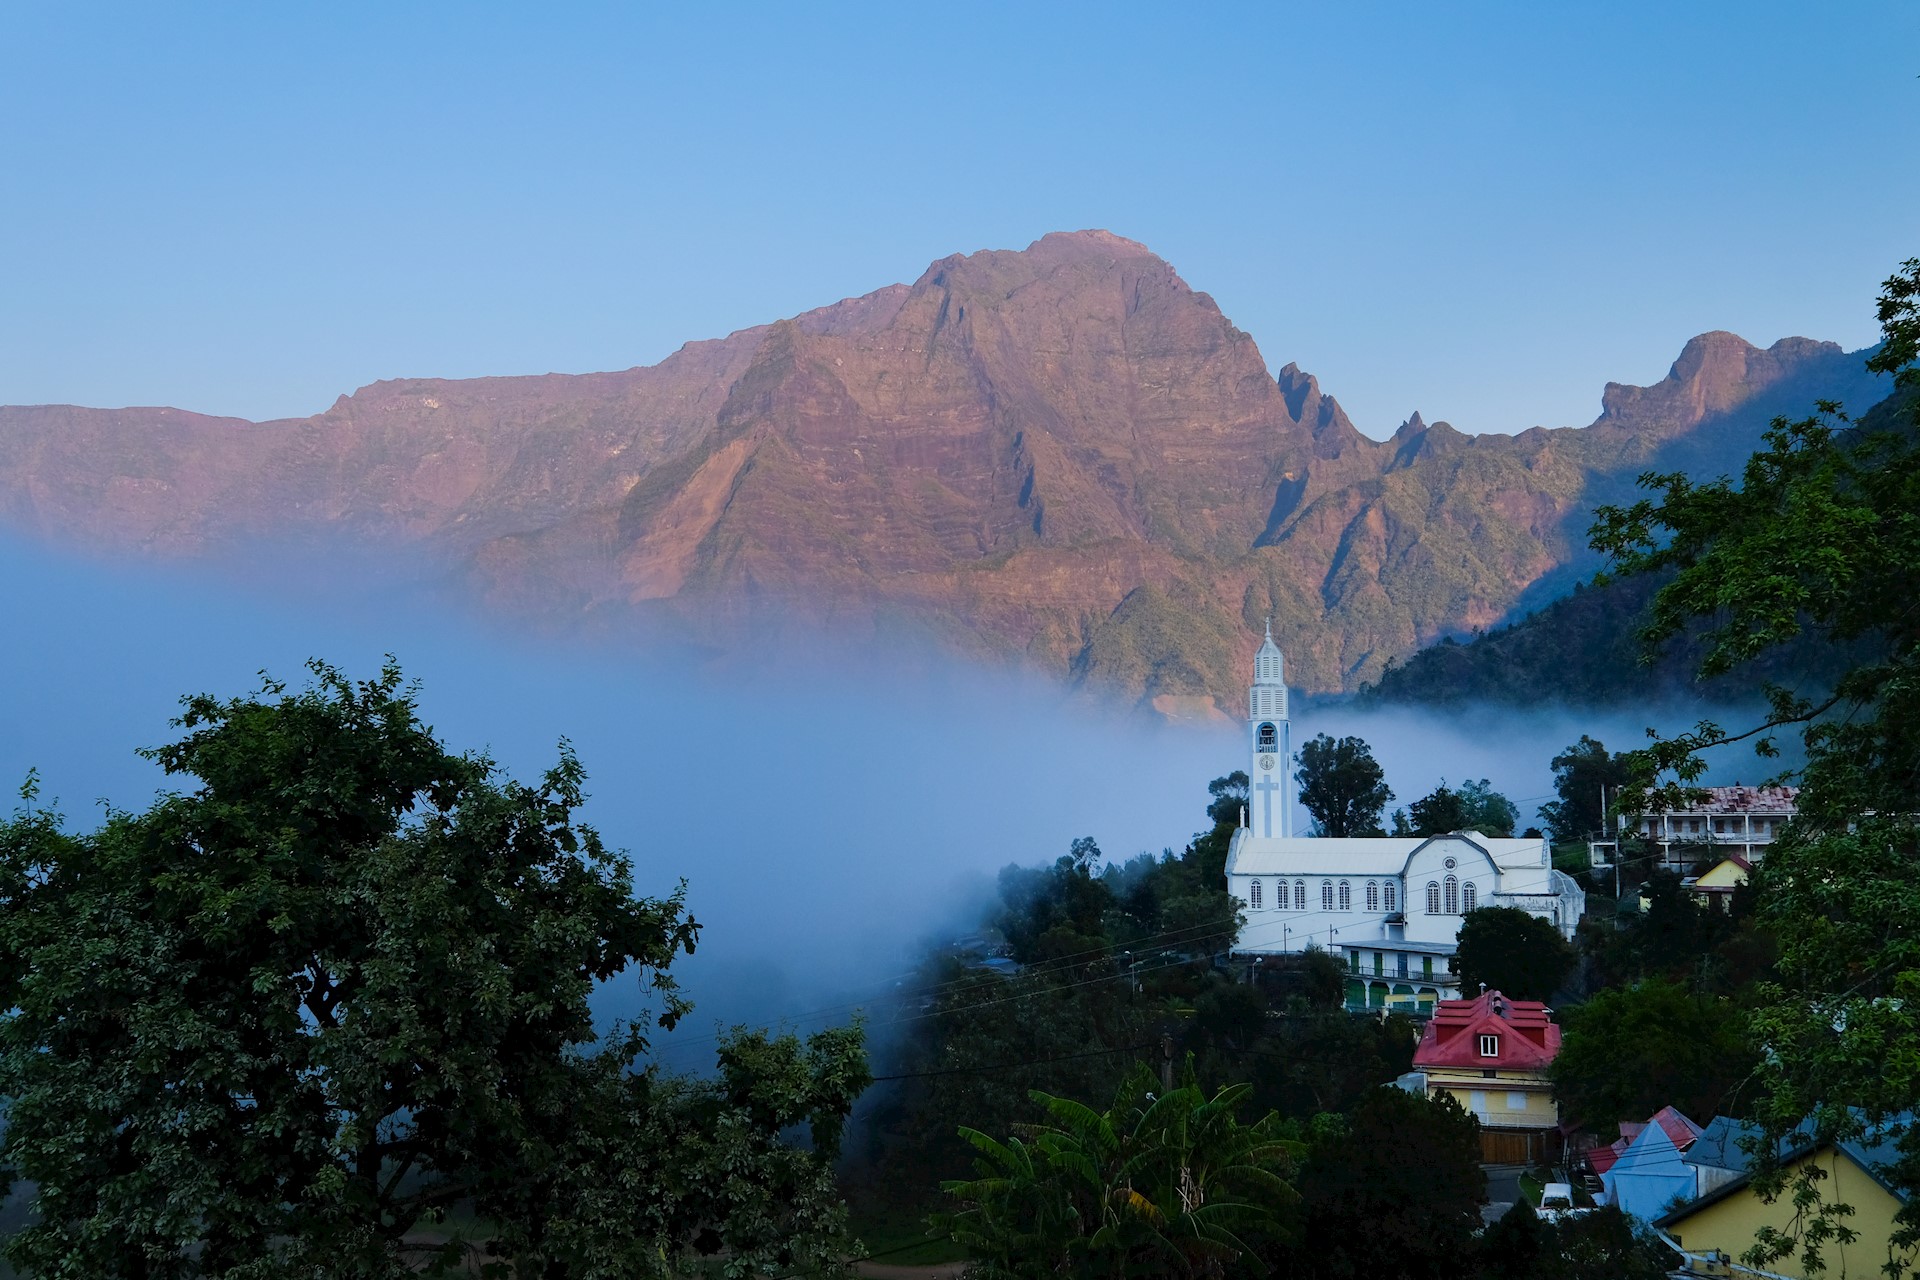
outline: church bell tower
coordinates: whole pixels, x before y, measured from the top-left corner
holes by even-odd
[[[1283,656],[1271,634],[1270,621],[1255,660],[1254,680],[1250,689],[1249,712],[1251,742],[1249,827],[1252,835],[1260,839],[1290,836],[1289,785],[1291,757],[1290,732]]]

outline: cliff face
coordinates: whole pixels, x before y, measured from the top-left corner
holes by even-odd
[[[1262,618],[1272,614],[1297,683],[1319,690],[1347,687],[1438,635],[1498,621],[1578,559],[1587,508],[1651,465],[1727,470],[1745,456],[1772,413],[1803,409],[1818,394],[1862,403],[1870,392],[1860,362],[1831,345],[1790,338],[1763,352],[1726,333],[1696,338],[1656,387],[1607,386],[1602,417],[1590,427],[1477,438],[1414,417],[1388,442],[1363,437],[1313,379],[1290,364],[1273,378],[1252,341],[1146,248],[1100,231],[1050,235],[1025,250],[944,258],[915,281],[717,341],[691,344],[657,366],[596,375],[387,382],[366,388],[310,419],[253,424],[162,409],[0,408],[0,521],[51,539],[179,558],[232,553],[253,545],[343,539],[418,552],[491,607],[556,628],[641,629],[658,624],[724,647],[772,616],[858,630],[906,622],[978,656],[1012,659],[1168,704],[1217,694],[1232,706]]]

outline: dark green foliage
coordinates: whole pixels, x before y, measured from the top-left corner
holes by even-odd
[[[1410,807],[1410,817],[1400,812],[1394,814],[1395,835],[1434,836],[1467,829],[1467,811],[1460,794],[1442,782],[1433,792],[1413,802]]]
[[[986,923],[1026,969],[1013,977],[965,969],[951,959],[930,963],[923,977],[930,996],[892,1051],[892,1074],[934,1073],[893,1087],[875,1102],[858,1178],[876,1183],[875,1194],[887,1199],[962,1173],[971,1153],[954,1135],[957,1120],[999,1133],[1033,1118],[1029,1095],[1036,1090],[1085,1102],[1110,1097],[1135,1060],[1157,1052],[1160,1031],[1178,1029],[1181,1009],[1195,1014],[1205,998],[1209,1025],[1228,1039],[1258,1023],[1244,1006],[1245,998],[1213,974],[1211,962],[1238,934],[1238,904],[1225,889],[1224,857],[1246,793],[1246,774],[1234,773],[1209,784],[1211,826],[1181,854],[1141,855],[1120,865],[1103,865],[1093,840],[1081,839],[1050,868],[1006,867]],[[1009,1069],[976,1073],[952,1068],[1012,1064]]]
[[[1384,773],[1365,741],[1355,736],[1336,739],[1321,733],[1304,745],[1297,756],[1300,803],[1313,815],[1320,836],[1338,838],[1385,835],[1380,820],[1386,805],[1393,800],[1393,792],[1384,781]]]
[[[1478,1280],[1666,1280],[1678,1255],[1612,1205],[1590,1210],[1552,1222],[1543,1221],[1523,1198],[1485,1230],[1478,1247]]]
[[[1638,1226],[1615,1206],[1605,1206],[1556,1223],[1552,1241],[1558,1258],[1539,1273],[1541,1280],[1661,1280],[1670,1274],[1675,1255],[1644,1227]]]
[[[1479,908],[1465,915],[1458,938],[1457,966],[1463,992],[1474,993],[1482,987],[1498,990],[1515,999],[1550,1001],[1573,969],[1577,959],[1572,947],[1551,922],[1515,907]]]
[[[1522,1197],[1485,1230],[1477,1248],[1479,1280],[1538,1280],[1548,1273],[1547,1265],[1554,1260],[1553,1227],[1542,1223],[1529,1203]]]
[[[1707,910],[1676,873],[1662,869],[1653,871],[1638,890],[1648,907],[1636,918],[1623,919],[1617,932],[1597,937],[1594,952],[1598,980],[1605,985],[1621,985],[1652,976],[1703,989],[1714,985],[1718,951],[1750,925],[1741,914],[1723,915]]]
[[[1604,744],[1584,734],[1579,740],[1551,760],[1557,799],[1540,806],[1540,813],[1556,843],[1598,838],[1607,830],[1608,822],[1602,806],[1602,795],[1617,795],[1629,779],[1629,765],[1624,753],[1609,754]]]
[[[1397,811],[1394,815],[1394,835],[1433,836],[1474,829],[1488,836],[1511,837],[1519,820],[1517,807],[1505,796],[1492,790],[1487,779],[1466,782],[1457,790],[1449,787],[1444,780],[1429,794],[1410,805],[1410,814]]]
[[[1751,1079],[1757,1060],[1744,1035],[1744,1020],[1738,1008],[1727,998],[1692,993],[1681,985],[1650,978],[1632,986],[1603,990],[1582,1006],[1561,1012],[1563,1043],[1549,1070],[1564,1116],[1604,1132],[1627,1120],[1644,1120],[1668,1104],[1701,1123],[1715,1114],[1737,1114],[1751,1106]]]
[[[1278,1118],[1270,1114],[1248,1126],[1237,1118],[1250,1093],[1247,1085],[1228,1086],[1209,1098],[1190,1073],[1172,1091],[1160,1092],[1153,1074],[1143,1068],[1127,1075],[1110,1106],[1101,1113],[1075,1101],[1035,1092],[1033,1101],[1046,1119],[1003,1141],[973,1128],[961,1131],[976,1152],[976,1178],[950,1180],[943,1187],[959,1206],[939,1223],[968,1249],[981,1276],[997,1280],[1144,1275],[1216,1275],[1251,1251],[1241,1233],[1273,1232],[1283,1208],[1298,1198],[1287,1180],[1300,1148],[1283,1138]]]
[[[1007,866],[999,875],[999,890],[1002,909],[994,924],[1009,945],[1012,957],[1023,964],[1080,954],[1105,944],[1104,918],[1114,904],[1113,889],[1096,875],[1101,854],[1091,837],[1074,840],[1070,853],[1059,858],[1051,868],[1038,869]]]
[[[1483,778],[1477,781],[1469,781],[1463,784],[1458,793],[1466,814],[1467,830],[1476,830],[1486,835],[1504,838],[1513,837],[1519,817],[1517,807],[1508,797],[1491,789],[1488,780]]]
[[[38,1223],[8,1241],[11,1260],[43,1276],[399,1276],[454,1263],[453,1251],[410,1248],[407,1235],[457,1202],[498,1224],[497,1242],[524,1275],[662,1274],[692,1235],[707,1229],[758,1265],[824,1261],[844,1247],[843,1221],[824,1158],[782,1146],[780,1129],[807,1120],[827,1146],[868,1077],[857,1030],[798,1043],[735,1038],[723,1048],[725,1089],[676,1083],[631,1070],[647,1046],[639,1027],[596,1033],[588,998],[596,985],[631,969],[658,1000],[666,1026],[684,1013],[667,967],[696,937],[678,899],[634,899],[628,861],[574,819],[585,774],[570,752],[534,787],[502,779],[486,759],[449,754],[421,722],[394,666],[362,684],[314,663],[315,684],[296,694],[270,682],[256,699],[187,699],[179,741],[150,753],[174,778],[195,783],[140,813],[110,812],[98,832],[76,836],[33,801],[0,829],[0,1077],[11,1104],[4,1157],[37,1187]],[[726,1205],[689,1185],[728,1189]]]
[[[1913,798],[1920,786],[1920,613],[1912,606],[1920,569],[1920,342],[1920,258],[1887,281],[1878,304],[1885,342],[1868,367],[1896,375],[1899,392],[1855,427],[1836,403],[1822,402],[1813,418],[1778,421],[1740,479],[1695,485],[1670,474],[1642,478],[1655,497],[1600,512],[1593,538],[1624,574],[1668,574],[1649,614],[1654,639],[1707,622],[1703,674],[1750,673],[1768,656],[1811,639],[1846,657],[1844,671],[1830,686],[1768,687],[1769,717],[1748,734],[1766,756],[1779,732],[1798,729],[1806,755],[1797,819],[1771,851],[1758,885],[1756,914],[1778,941],[1780,961],[1759,988],[1752,1035],[1768,1048],[1758,1072],[1759,1116],[1773,1139],[1810,1117],[1821,1140],[1857,1134],[1864,1125],[1893,1115],[1909,1150],[1920,1141],[1909,1119],[1920,1103],[1920,977]],[[1770,1142],[1760,1152],[1757,1188],[1794,1196],[1797,1229],[1760,1240],[1747,1259],[1760,1266],[1797,1251],[1803,1269],[1818,1270],[1822,1243],[1848,1215],[1805,1170],[1791,1178],[1773,1166]],[[1701,775],[1700,751],[1736,739],[1713,723],[1702,723],[1693,733],[1656,741],[1637,761],[1650,808],[1671,800]],[[1901,1209],[1894,1251],[1909,1258],[1920,1241],[1920,1199]],[[1909,1159],[1893,1172],[1903,1190],[1920,1189],[1920,1169]]]
[[[1313,1125],[1308,1158],[1297,1180],[1302,1198],[1294,1243],[1277,1243],[1263,1251],[1265,1259],[1277,1274],[1324,1280],[1356,1280],[1390,1276],[1416,1280],[1455,1280],[1470,1272],[1485,1186],[1476,1122],[1449,1098],[1435,1101],[1391,1087],[1374,1089],[1360,1099],[1349,1117],[1324,1117]]]

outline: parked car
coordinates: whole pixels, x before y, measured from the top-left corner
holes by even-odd
[[[1572,1185],[1557,1182],[1544,1184],[1537,1214],[1543,1221],[1553,1222],[1572,1214],[1575,1206]]]

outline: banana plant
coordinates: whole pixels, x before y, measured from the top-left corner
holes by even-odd
[[[959,1207],[939,1220],[953,1238],[973,1252],[980,1276],[1001,1280],[1032,1277],[1220,1276],[1238,1258],[1261,1270],[1241,1232],[1279,1230],[1281,1210],[1298,1196],[1287,1180],[1303,1149],[1280,1135],[1280,1119],[1271,1112],[1253,1125],[1241,1124],[1238,1113],[1252,1089],[1244,1084],[1226,1086],[1209,1098],[1192,1078],[1190,1065],[1179,1087],[1155,1094],[1153,1074],[1143,1065],[1127,1076],[1106,1112],[1036,1090],[1031,1096],[1047,1118],[1002,1141],[970,1128],[960,1132],[976,1151],[977,1178],[943,1184]]]

